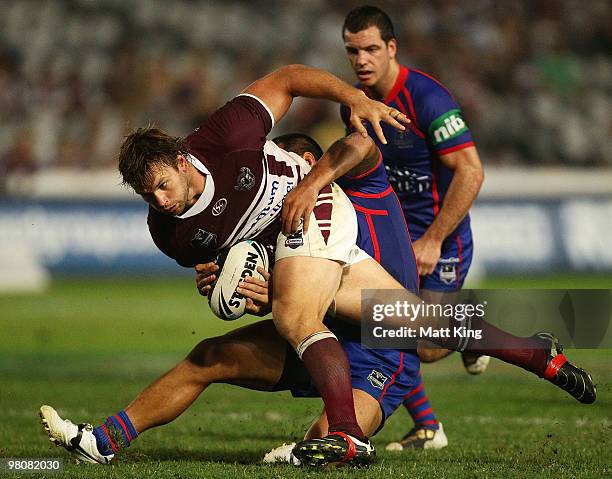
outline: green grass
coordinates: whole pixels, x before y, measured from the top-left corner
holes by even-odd
[[[446,450],[397,453],[384,452],[384,444],[401,436],[409,426],[406,412],[398,411],[374,440],[379,452],[379,462],[367,471],[341,470],[331,471],[295,470],[288,466],[265,466],[257,464],[264,452],[285,441],[299,438],[322,406],[318,399],[293,399],[286,393],[260,393],[223,385],[212,385],[183,416],[169,425],[145,432],[110,468],[70,464],[64,451],[50,446],[38,425],[36,413],[41,403],[51,403],[72,420],[96,422],[124,407],[144,386],[183,357],[196,342],[246,322],[228,323],[212,318],[189,280],[145,281],[88,280],[55,282],[48,294],[0,297],[0,457],[62,457],[66,459],[64,472],[51,477],[259,477],[406,477],[464,478],[485,477],[612,477],[612,350],[570,351],[571,358],[591,371],[599,383],[597,404],[582,406],[553,386],[495,360],[483,377],[470,377],[464,373],[457,356],[423,368],[428,393],[451,441]],[[577,287],[578,282],[593,287],[612,287],[610,278],[584,278],[584,282],[558,277],[516,282],[504,278],[490,281],[482,287]]]

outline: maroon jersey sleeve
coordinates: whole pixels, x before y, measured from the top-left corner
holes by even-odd
[[[212,114],[205,123],[187,138],[190,148],[199,152],[210,159],[215,157],[224,156],[233,151],[247,149],[262,149],[266,140],[266,136],[273,126],[273,122],[269,112],[259,100],[249,96],[241,95],[234,98]]]

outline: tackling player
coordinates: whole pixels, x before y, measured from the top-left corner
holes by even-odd
[[[421,277],[421,298],[431,302],[440,302],[440,292],[448,294],[461,288],[471,265],[473,247],[469,211],[483,181],[483,172],[480,160],[470,132],[458,105],[449,92],[440,82],[425,73],[399,64],[396,57],[397,45],[392,22],[384,12],[376,7],[365,6],[356,8],[347,14],[342,31],[345,48],[352,67],[359,80],[358,86],[369,96],[405,113],[413,121],[405,131],[393,132],[383,127],[388,143],[378,145],[381,149],[391,184],[399,196],[411,235]],[[423,423],[411,397],[405,405],[415,422],[415,427],[399,443],[408,446],[420,435],[434,439],[437,424]],[[462,356],[466,370],[472,374],[484,372],[490,357],[465,352]],[[421,347],[418,352],[423,361],[432,362],[450,354],[448,350]],[[347,108],[341,107],[341,115],[348,129],[352,129]]]

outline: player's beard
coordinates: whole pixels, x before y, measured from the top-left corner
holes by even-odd
[[[196,201],[190,202],[191,192],[191,182],[189,176],[185,174],[184,194],[182,199],[177,204],[179,207],[180,212],[176,215],[181,215],[191,207]]]

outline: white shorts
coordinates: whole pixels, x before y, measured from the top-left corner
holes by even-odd
[[[299,256],[305,256],[329,259],[339,262],[346,266],[353,264],[358,260],[362,260],[369,256],[356,245],[358,227],[355,211],[349,199],[337,184],[333,183],[320,192],[315,208],[311,214],[308,232],[304,235],[301,227],[297,232],[287,236],[282,233],[278,234],[275,257],[276,262],[286,257]]]

